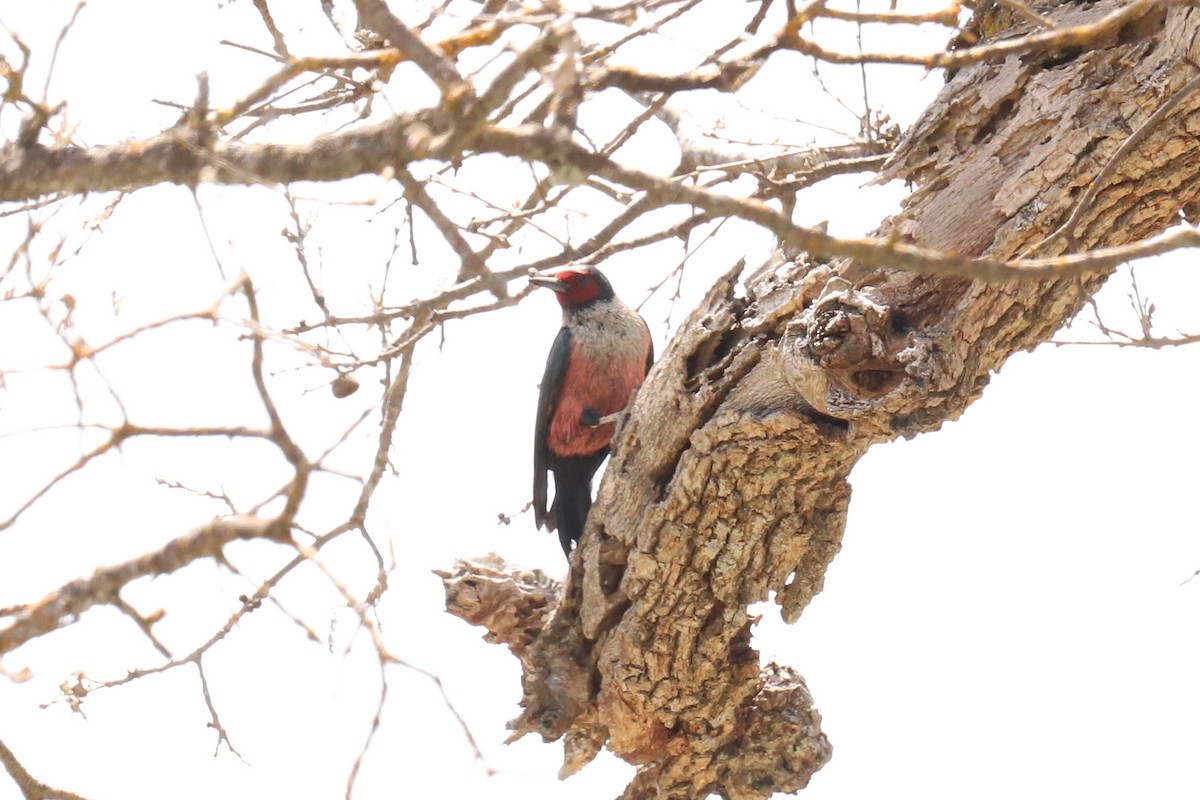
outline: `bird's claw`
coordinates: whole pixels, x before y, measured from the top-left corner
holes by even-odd
[[[585,409],[581,415],[581,421],[584,426],[592,428],[596,428],[606,424],[614,423],[620,418],[620,412],[601,416],[591,409]]]

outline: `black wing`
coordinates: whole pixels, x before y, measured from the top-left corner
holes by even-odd
[[[648,374],[653,364],[655,352],[654,351],[654,345],[651,338],[648,349],[645,367],[646,374]],[[647,335],[649,338],[649,328],[644,319],[642,321],[647,331]]]
[[[563,327],[555,339],[547,359],[545,370],[540,386],[535,429],[534,454],[533,506],[535,523],[539,528],[544,527],[551,531],[556,528],[554,520],[548,520],[547,507],[547,489],[550,454],[547,443],[551,420],[567,369],[570,352],[571,335],[569,328]]]

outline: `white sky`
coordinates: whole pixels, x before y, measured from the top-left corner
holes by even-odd
[[[870,797],[1195,798],[1200,791],[1199,580],[1181,585],[1200,565],[1195,507],[1200,349],[1161,351],[1075,346],[1016,355],[962,419],[931,435],[874,448],[855,469],[850,525],[822,592],[794,627],[766,606],[754,641],[764,654],[806,675],[835,755],[802,796],[817,800]],[[421,674],[394,670],[381,728],[360,776],[356,797],[612,798],[621,792],[633,769],[605,754],[564,785],[555,780],[562,745],[502,744],[520,694],[516,660],[442,609],[440,582],[430,573],[461,556],[497,551],[510,561],[560,574],[564,569],[556,538],[535,532],[527,515],[498,527],[495,515],[518,511],[529,497],[529,447],[537,381],[559,318],[553,299],[537,295],[513,309],[450,325],[442,348],[433,339],[420,349],[393,454],[399,473],[377,492],[371,527],[392,548],[397,566],[378,613],[394,652],[439,676],[496,774],[478,762],[433,684]],[[92,798],[242,796],[339,797],[372,716],[379,674],[361,636],[346,655],[355,622],[315,570],[304,568],[279,590],[282,601],[333,646],[316,645],[270,607],[250,615],[205,661],[217,711],[248,765],[215,745],[194,671],[187,667],[88,697],[85,720],[54,699],[74,671],[107,680],[160,659],[129,621],[105,609],[8,656],[5,669],[34,671],[25,684],[0,679],[0,736],[37,777]],[[0,607],[33,600],[63,582],[160,545],[221,511],[213,502],[155,484],[160,477],[253,502],[285,475],[277,457],[257,447],[221,442],[134,443],[53,493],[0,538]],[[177,118],[149,98],[190,101],[201,68],[212,74],[215,106],[240,96],[267,73],[261,60],[216,47],[222,37],[264,45],[250,4],[96,2],[87,6],[61,54],[50,94],[67,98],[82,140],[92,145],[152,133]],[[131,195],[96,232],[80,234],[84,213],[65,212],[52,222],[83,250],[55,271],[48,295],[77,297],[76,323],[94,344],[147,320],[207,307],[222,286],[187,189],[162,186]],[[258,423],[244,345],[233,330],[187,322],[117,349],[100,364],[138,423]],[[363,178],[338,188],[297,187],[299,197],[330,196],[354,203],[320,208],[310,243],[332,303],[361,309],[364,281],[377,287],[399,212],[364,221],[396,195],[381,179]],[[203,187],[199,197],[224,266],[251,272],[267,315],[302,294],[293,255],[278,233],[289,222],[279,190]],[[156,632],[179,653],[210,636],[253,586],[206,563],[126,592],[135,608],[168,610]],[[330,401],[319,370],[289,370],[295,354],[272,348],[275,395],[311,453],[325,448],[372,401],[372,373],[350,401]],[[60,430],[0,437],[0,517],[95,438]],[[660,349],[712,277],[743,251],[752,264],[769,250],[767,239],[745,228],[733,244],[707,247],[689,263],[677,306],[661,291],[644,308]],[[0,434],[73,420],[73,401],[56,373],[9,373],[0,401]],[[861,190],[855,176],[803,201],[803,221],[830,220],[833,233],[864,233],[893,207],[902,189]],[[1188,299],[1200,293],[1191,253],[1139,267],[1138,286],[1157,303],[1163,332],[1200,328]],[[58,358],[28,304],[0,303],[0,368],[6,371]],[[0,0],[0,20],[43,54],[74,5],[58,1],[30,6]],[[623,298],[639,303],[681,256],[678,244],[605,266]],[[908,122],[941,84],[912,70],[877,70],[878,96],[897,121]],[[313,484],[305,521],[315,529],[342,518],[356,485],[327,476]],[[359,597],[370,589],[372,564],[359,542],[347,537],[322,558]],[[798,112],[782,88],[795,76],[766,74],[751,84],[750,99],[853,127],[807,93]],[[418,229],[423,268],[407,266],[395,291],[427,291],[450,273],[431,233]],[[280,550],[255,543],[229,549],[234,564],[259,580],[283,563]],[[1130,330],[1124,274],[1103,292],[1106,321]],[[336,51],[312,4],[297,52]],[[338,466],[360,472],[371,451],[371,426],[339,457]],[[113,421],[97,381],[84,373],[89,420]],[[25,234],[23,218],[0,218],[0,253],[9,253]],[[653,166],[661,140],[650,135],[629,157]],[[690,41],[655,44],[656,58],[684,58]],[[1093,337],[1082,322],[1060,338]],[[595,219],[574,217],[580,239]],[[0,778],[0,800],[20,796]],[[138,19],[141,27],[114,27],[114,19]]]

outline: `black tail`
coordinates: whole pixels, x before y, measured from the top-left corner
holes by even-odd
[[[552,513],[557,525],[559,537],[565,554],[569,555],[581,536],[584,529],[591,504],[591,483],[593,476],[607,454],[607,449],[590,456],[560,459],[552,468],[555,480],[555,496]]]

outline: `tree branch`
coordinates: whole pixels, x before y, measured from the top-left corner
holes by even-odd
[[[233,517],[213,520],[170,542],[161,548],[117,565],[97,569],[90,577],[78,579],[62,586],[35,603],[20,607],[5,615],[11,617],[9,624],[0,631],[0,656],[15,649],[29,640],[74,622],[86,611],[98,605],[117,604],[122,588],[142,577],[170,574],[200,559],[211,558],[222,560],[224,546],[235,540],[266,539],[280,541],[290,541],[289,525],[278,519],[263,519],[252,517]]]
[[[0,740],[0,762],[15,782],[26,800],[87,800],[79,795],[68,791],[53,788],[35,779],[20,763],[13,752],[4,742]]]
[[[177,127],[143,141],[91,148],[68,145],[54,147],[7,145],[0,147],[0,202],[27,200],[51,194],[130,190],[167,182],[191,186],[206,181],[229,184],[271,184],[304,181],[335,181],[363,174],[378,174],[389,166],[407,164],[414,158],[406,139],[423,117],[400,115],[386,122],[342,133],[318,136],[309,142],[291,145],[217,142],[210,148],[201,147],[193,131]]]

